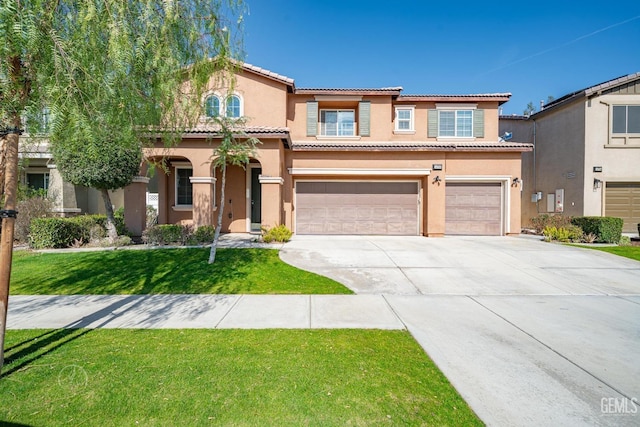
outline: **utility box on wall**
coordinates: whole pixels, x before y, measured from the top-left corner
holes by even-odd
[[[564,210],[564,189],[556,189],[555,194],[555,212],[558,213],[562,213]]]
[[[555,194],[551,193],[549,194],[547,194],[547,207],[546,212],[551,213],[555,211]]]

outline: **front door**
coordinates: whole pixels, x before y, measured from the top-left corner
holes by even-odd
[[[251,232],[259,232],[261,229],[261,185],[259,181],[259,177],[261,173],[261,168],[251,168],[251,192],[250,190],[251,198]]]

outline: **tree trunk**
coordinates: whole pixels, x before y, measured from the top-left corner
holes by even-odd
[[[10,280],[13,250],[15,219],[14,215],[5,215],[2,219],[2,229],[0,247],[0,373],[4,363],[4,349]],[[17,202],[18,172],[18,157],[19,129],[21,124],[20,113],[15,113],[11,120],[11,125],[14,131],[6,136],[6,158],[4,178],[5,178],[4,191],[5,196],[3,209],[6,211],[15,211]]]
[[[106,226],[109,239],[112,243],[116,241],[118,236],[117,231],[115,224],[115,220],[113,208],[108,191],[107,189],[100,189],[101,194],[105,205],[107,221]]]
[[[222,179],[221,188],[220,203],[218,215],[218,219],[214,235],[214,240],[211,247],[208,263],[213,264],[215,260],[217,247],[218,242],[222,224],[224,204],[225,200],[226,174],[226,170],[227,166],[225,162],[222,166]]]

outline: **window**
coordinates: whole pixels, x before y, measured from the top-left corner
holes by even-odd
[[[439,127],[438,136],[443,137],[473,137],[473,110],[439,110]]]
[[[621,134],[640,133],[640,105],[614,105],[613,108],[612,133],[617,134]]]
[[[47,190],[49,186],[49,173],[27,173],[26,175],[27,185],[30,189],[37,190]]]
[[[180,167],[176,167],[176,206],[188,206],[192,205],[192,184],[190,179],[193,173],[192,168]]]
[[[236,95],[232,95],[226,98],[226,116],[230,118],[237,118],[241,117],[241,103],[240,98]]]
[[[414,122],[413,118],[414,114],[414,107],[396,107],[396,112],[395,131],[414,131]]]
[[[320,134],[323,136],[355,136],[355,110],[321,110],[320,121]]]
[[[207,117],[211,118],[219,116],[220,112],[220,100],[216,95],[212,95],[207,97],[205,101],[205,113]]]

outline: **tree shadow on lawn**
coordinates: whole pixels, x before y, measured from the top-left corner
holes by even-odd
[[[49,271],[41,271],[33,266],[31,274],[16,278],[16,291],[31,294],[173,294],[223,293],[230,294],[241,292],[251,285],[247,280],[258,263],[266,262],[272,255],[268,254],[269,250],[259,249],[229,249],[219,250],[216,262],[212,265],[207,263],[209,249],[174,248],[143,250],[124,250],[61,254],[42,254],[22,261],[27,267],[30,262],[50,265]],[[37,258],[47,256],[47,260]]]

